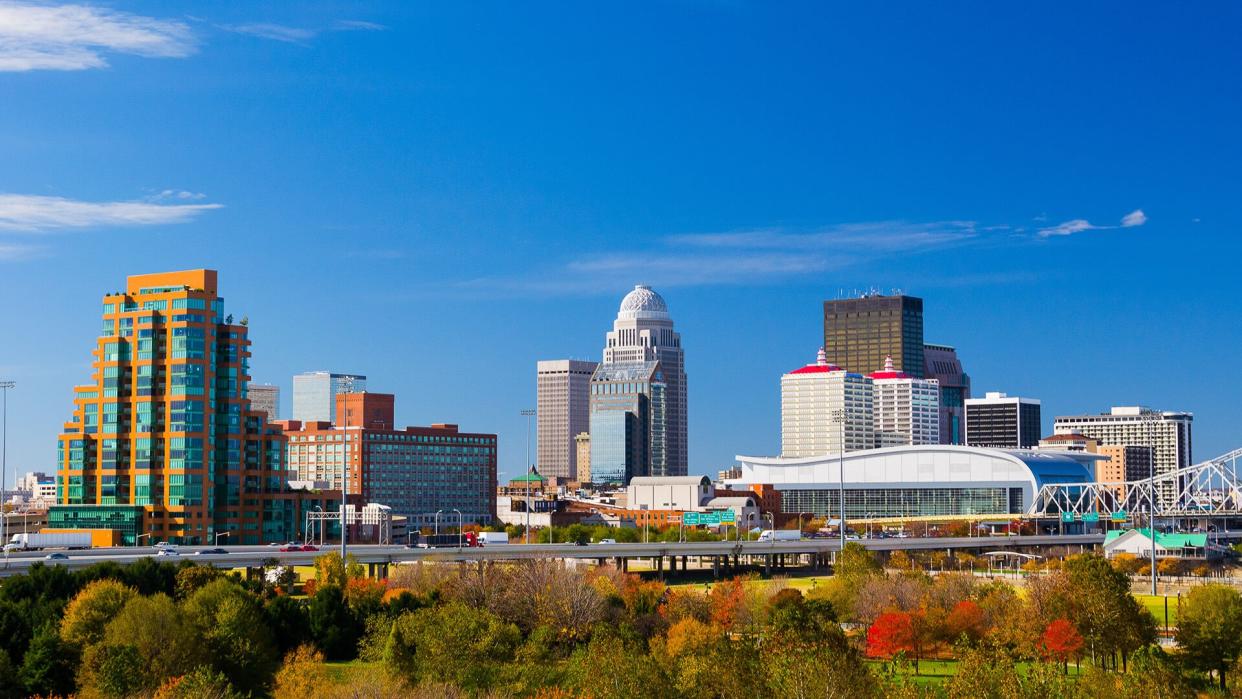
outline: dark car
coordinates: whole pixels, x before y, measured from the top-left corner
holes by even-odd
[[[225,555],[229,553],[227,550],[220,548],[211,548],[209,549],[200,550],[196,555]]]
[[[52,561],[67,560],[70,558],[67,554],[57,552],[48,554],[44,558],[44,560]]]

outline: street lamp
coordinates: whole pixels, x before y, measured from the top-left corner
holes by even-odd
[[[798,525],[799,537],[801,540],[803,530],[801,522],[802,522],[802,514],[812,515],[808,520],[809,523],[813,518],[814,514],[813,512],[800,512],[798,516]]]
[[[215,534],[215,545],[218,546],[220,537],[224,536],[228,536],[231,532],[225,531],[223,532],[219,532]]]
[[[846,541],[845,501],[844,496],[844,452],[846,447],[845,440],[845,428],[846,416],[844,408],[832,411],[832,419],[839,425],[838,467],[839,475],[839,523],[840,545],[843,551]]]
[[[453,512],[456,512],[458,516],[458,549],[460,550],[462,547],[462,527],[463,523],[461,511],[453,507]]]
[[[442,509],[436,511],[434,521],[434,533],[438,538],[439,530],[438,532],[440,514],[441,515],[443,511]]]
[[[135,541],[135,547],[138,547],[139,543],[143,537],[150,537],[153,535],[150,533],[144,533],[136,536]]]
[[[0,402],[2,402],[2,418],[0,418],[0,514],[4,512],[4,499],[5,485],[7,481],[7,390],[16,386],[16,381],[0,381]],[[7,542],[5,527],[5,518],[0,516],[0,541]]]
[[[524,533],[527,545],[530,543],[531,511],[532,502],[531,497],[531,478],[534,472],[534,467],[530,457],[531,425],[531,418],[537,415],[536,409],[522,409],[519,414],[526,418],[527,427],[526,442],[526,489],[527,493],[526,504],[526,524]],[[549,523],[551,527],[551,517]]]

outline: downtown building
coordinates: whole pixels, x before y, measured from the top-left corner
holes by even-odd
[[[1111,407],[1111,412],[1095,415],[1057,416],[1054,421],[1054,434],[1080,434],[1098,441],[1102,447],[1123,446],[1145,446],[1153,452],[1149,458],[1156,477],[1189,466],[1192,462],[1192,430],[1193,414],[1187,412],[1159,411],[1144,407]],[[1158,492],[1167,505],[1176,499],[1177,485],[1171,482],[1159,485]],[[1137,456],[1140,461],[1145,457]]]
[[[592,377],[598,365],[596,362],[575,360],[552,360],[537,362],[537,470],[544,475],[574,480],[580,478],[580,459],[576,441],[577,436],[589,430],[590,418],[590,387]]]
[[[923,321],[923,299],[914,296],[866,294],[858,298],[823,301],[824,345],[829,363],[854,373],[865,374],[883,370],[886,358],[892,357],[896,369],[916,378],[923,378],[925,369]]]
[[[280,419],[280,389],[277,385],[265,384],[252,384],[249,388],[249,394],[252,410],[263,413],[268,422]]]
[[[366,376],[354,374],[345,374],[322,371],[315,371],[294,375],[293,380],[293,398],[292,419],[301,422],[336,422],[336,396],[341,393],[366,392]]]
[[[590,383],[589,461],[588,468],[591,482],[627,484],[636,476],[669,475],[669,456],[668,389],[659,361],[634,361],[630,362],[606,362],[598,366]]]
[[[56,505],[49,510],[49,526],[54,529],[119,529],[122,543],[135,546],[141,538],[187,544],[211,544],[226,535],[232,544],[280,542],[298,538],[304,509],[317,505],[326,509],[339,507],[339,495],[292,492],[288,486],[284,434],[250,406],[248,397],[250,344],[246,320],[234,323],[217,291],[217,272],[203,269],[128,277],[125,291],[103,296],[102,327],[93,355],[91,382],[74,388],[73,413],[57,440]]]
[[[965,400],[965,444],[972,446],[1005,449],[1028,449],[1036,447],[1040,443],[1041,427],[1041,405],[1038,399],[1017,397],[998,392],[987,392],[983,398],[973,398]]]
[[[781,379],[781,418],[782,458],[814,457],[873,448],[875,440],[872,380],[861,374],[850,372],[829,363],[822,348],[816,362],[784,374]]]
[[[895,370],[892,359],[887,358],[884,370],[869,375],[872,385],[872,408],[874,421],[875,447],[880,448],[893,446],[939,444],[941,435],[940,387],[937,379],[920,379]]]
[[[940,391],[940,444],[965,444],[965,400],[971,397],[970,391],[971,383],[969,375],[965,372],[954,348],[950,346],[937,344],[924,344],[924,377],[937,380]]]
[[[312,482],[334,490],[345,489],[350,499],[387,506],[393,515],[405,516],[410,527],[432,526],[439,510],[442,522],[454,521],[459,510],[463,523],[491,524],[496,516],[497,435],[461,432],[456,424],[435,424],[425,427],[395,428],[395,397],[391,394],[360,392],[335,395],[337,423],[288,421],[281,422],[288,439],[288,465],[301,481]]]
[[[615,368],[622,374],[646,371],[635,366],[657,364],[658,379],[652,379],[649,369],[647,384],[659,384],[663,387],[658,414],[659,424],[649,425],[650,440],[661,455],[658,462],[639,466],[632,475],[681,476],[688,474],[687,379],[680,336],[676,331],[664,299],[648,286],[638,285],[623,298],[611,331],[607,333],[602,363],[591,381],[601,380],[606,383],[617,383],[611,377]],[[594,481],[601,481],[597,454],[594,410],[597,403],[593,390],[592,397],[592,468]]]

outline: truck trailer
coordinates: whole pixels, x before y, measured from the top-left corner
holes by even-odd
[[[802,539],[800,530],[765,530],[758,536],[758,541],[797,541]]]
[[[52,548],[75,549],[89,549],[92,545],[92,534],[88,532],[75,532],[71,533],[24,533],[14,534],[9,542],[4,547],[4,551],[13,551],[36,550]]]

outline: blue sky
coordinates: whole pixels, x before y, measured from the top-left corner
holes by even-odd
[[[1194,412],[1197,459],[1240,446],[1238,244],[1242,107],[1237,4],[1098,3],[1089,7],[979,3],[838,6],[819,3],[227,3],[14,4],[0,2],[0,377],[20,383],[9,395],[9,472],[52,468],[56,434],[71,408],[71,387],[88,379],[102,293],[121,289],[127,274],[198,267],[216,268],[229,311],[251,319],[254,380],[281,384],[287,412],[291,374],[316,368],[366,373],[372,390],[395,392],[400,423],[450,422],[501,435],[501,473],[520,470],[525,447],[524,407],[533,406],[536,359],[597,357],[621,296],[636,283],[652,283],[668,302],[687,352],[691,470],[711,474],[739,453],[775,453],[779,443],[779,375],[812,359],[822,336],[820,301],[861,287],[900,288],[925,299],[927,340],[956,345],[978,392],[997,390],[1042,398],[1047,431],[1053,416],[1137,403]]]

